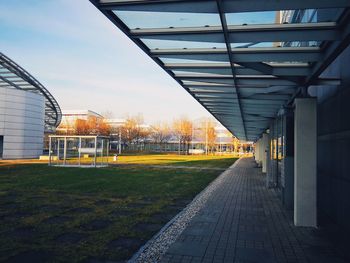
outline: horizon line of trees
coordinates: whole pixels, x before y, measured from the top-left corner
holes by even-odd
[[[165,149],[166,144],[175,139],[179,142],[179,149],[182,149],[182,152],[188,153],[195,131],[196,133],[196,137],[200,136],[205,143],[207,153],[211,153],[215,150],[217,135],[215,128],[215,122],[210,119],[206,119],[200,123],[199,127],[194,125],[194,122],[184,116],[173,120],[172,123],[164,122],[159,122],[150,126],[145,126],[143,116],[139,114],[135,116],[128,116],[123,124],[118,127],[112,126],[104,119],[91,116],[86,119],[78,119],[73,123],[66,123],[61,125],[62,127],[57,132],[58,134],[73,135],[97,135],[110,136],[111,140],[119,141],[120,140],[123,145],[129,145],[134,144],[142,150],[142,144],[148,141],[159,145],[160,149]],[[233,148],[237,151],[239,142],[235,137],[231,135]]]

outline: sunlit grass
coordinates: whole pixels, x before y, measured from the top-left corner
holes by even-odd
[[[0,261],[6,260],[10,257],[21,255],[27,251],[37,251],[40,255],[48,253],[49,261],[60,262],[74,262],[97,259],[103,261],[111,260],[116,261],[128,258],[145,242],[198,193],[220,174],[221,170],[209,169],[186,169],[179,166],[217,168],[228,168],[236,159],[226,156],[136,155],[138,156],[122,156],[118,157],[117,165],[106,168],[82,168],[50,167],[46,164],[28,164],[4,166],[0,167],[0,237]],[[110,244],[121,238],[127,238],[138,241],[138,246],[114,247]],[[79,235],[80,239],[73,242],[63,242],[59,239],[65,234]],[[100,220],[107,222],[105,226],[99,229],[89,229],[89,223]],[[154,227],[148,230],[139,227],[140,223]],[[26,262],[31,262],[27,257]]]

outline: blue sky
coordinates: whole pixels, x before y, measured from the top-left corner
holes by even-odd
[[[122,33],[87,0],[13,0],[9,1],[0,1],[0,50],[23,67],[43,84],[57,99],[62,109],[89,109],[99,112],[112,111],[115,117],[123,117],[129,114],[143,114],[147,122],[169,120],[184,115],[193,118],[209,116],[205,109]]]

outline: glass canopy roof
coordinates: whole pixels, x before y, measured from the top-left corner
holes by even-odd
[[[61,110],[55,98],[51,95],[47,89],[32,76],[26,71],[13,61],[2,53],[0,51],[0,87],[13,88],[35,93],[39,93],[45,97],[45,132],[53,132],[60,123],[62,114],[61,115]]]
[[[239,139],[255,141],[267,129],[272,118],[276,116],[281,109],[291,103],[295,97],[301,94],[305,95],[307,87],[311,85],[338,85],[340,80],[319,78],[320,74],[350,42],[350,17],[349,12],[350,0],[295,0],[291,1],[269,0],[210,0],[205,1],[161,0],[89,0],[130,38]]]

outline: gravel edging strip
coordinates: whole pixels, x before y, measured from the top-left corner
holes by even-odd
[[[203,207],[209,198],[212,193],[217,189],[225,176],[238,164],[241,158],[228,168],[228,169],[222,173],[212,182],[194,198],[192,202],[189,204],[179,213],[171,220],[156,234],[143,246],[133,256],[127,263],[153,263],[158,262],[162,256],[176,240],[182,232],[188,225],[191,220]]]

